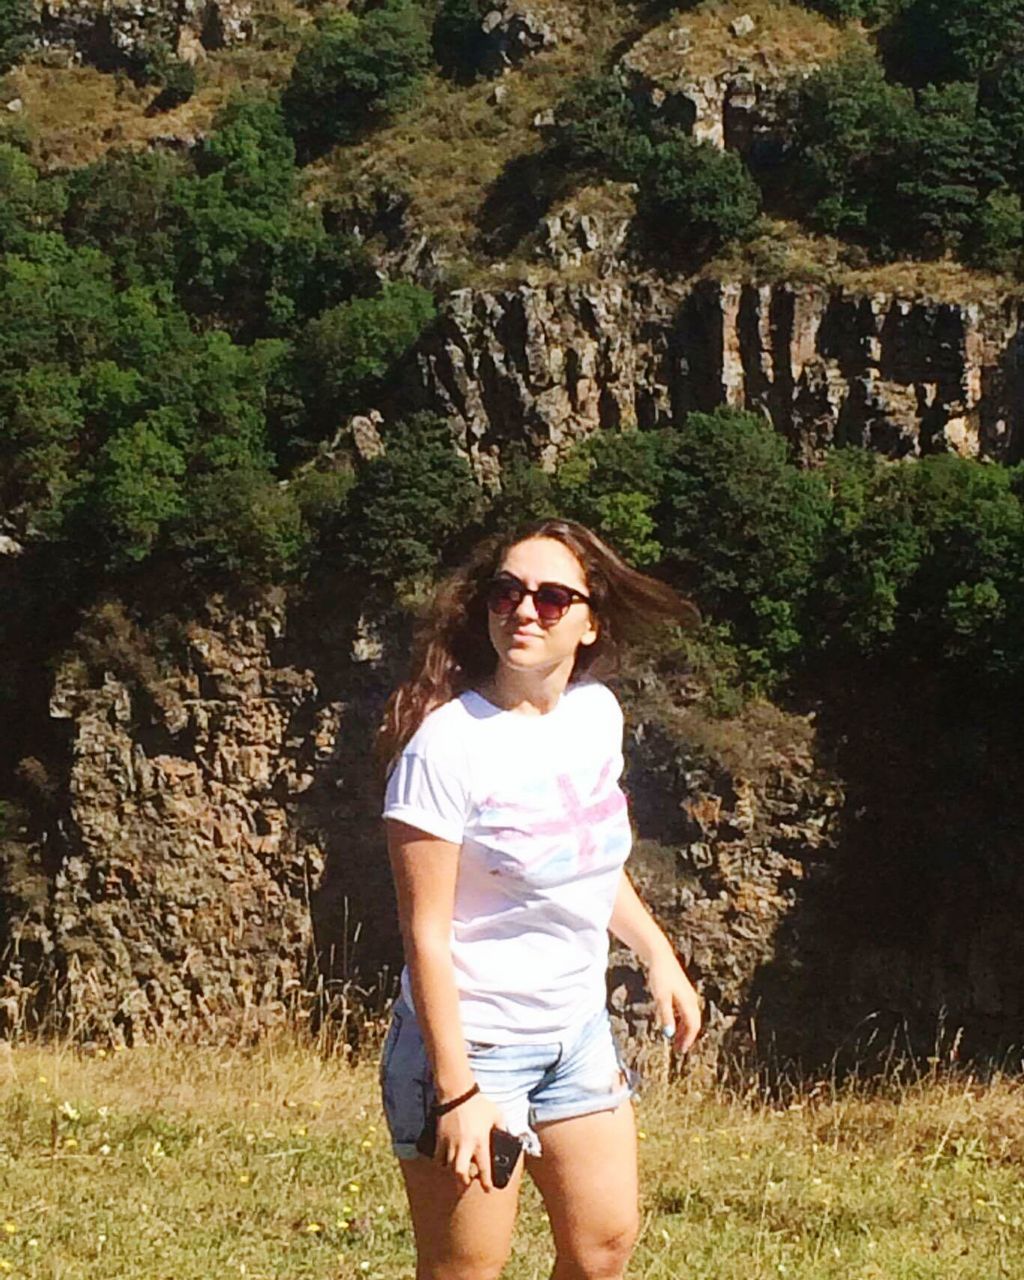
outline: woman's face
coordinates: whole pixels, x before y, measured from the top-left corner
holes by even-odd
[[[597,639],[598,630],[589,605],[575,600],[560,620],[553,623],[541,623],[533,596],[525,596],[506,617],[488,612],[490,638],[500,663],[517,671],[547,674],[564,664],[571,670],[579,645],[590,645]],[[532,591],[544,583],[556,583],[588,595],[588,585],[582,565],[571,550],[555,539],[537,536],[517,544],[508,550],[498,567],[498,572],[513,575]]]

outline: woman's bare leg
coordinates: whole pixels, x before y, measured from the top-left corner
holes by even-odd
[[[637,1235],[639,1222],[635,1127],[631,1103],[626,1102],[615,1110],[538,1125],[544,1156],[528,1160],[528,1169],[543,1197],[551,1223],[556,1249],[556,1261],[551,1280],[622,1280]]]
[[[465,1189],[447,1169],[424,1159],[400,1161],[411,1211],[417,1251],[416,1280],[496,1280],[507,1259],[516,1212],[522,1172],[521,1160],[508,1187],[485,1194],[476,1180]]]

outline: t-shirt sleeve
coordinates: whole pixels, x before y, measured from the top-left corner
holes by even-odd
[[[461,844],[468,815],[469,799],[468,781],[458,759],[428,742],[420,745],[413,741],[398,759],[388,779],[383,814],[385,818],[397,820],[452,843]]]

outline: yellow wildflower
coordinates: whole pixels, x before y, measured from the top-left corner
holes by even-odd
[[[6,1220],[3,1225],[3,1230],[9,1235],[13,1235],[17,1233],[18,1229],[16,1223],[10,1220]]]
[[[306,1225],[305,1230],[308,1233],[312,1234],[319,1233],[323,1229],[321,1224],[312,1220]]]
[[[347,1189],[351,1194],[356,1194],[360,1191],[361,1187],[359,1183],[355,1181],[350,1181],[347,1185]]]

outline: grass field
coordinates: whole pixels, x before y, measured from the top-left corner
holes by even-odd
[[[162,1045],[81,1055],[67,1047],[0,1047],[0,1274],[52,1280],[182,1280],[413,1277],[413,1254],[397,1175],[380,1119],[372,1062],[354,1065],[284,1039],[252,1050],[201,1050]],[[630,1276],[743,1280],[841,1277],[886,1280],[1016,1277],[1024,1275],[1024,1114],[1020,1082],[932,1077],[875,1091],[810,1083],[786,1102],[652,1079],[639,1104],[643,1174],[643,1228]],[[538,1201],[526,1190],[509,1280],[540,1280],[549,1274],[550,1248]]]

